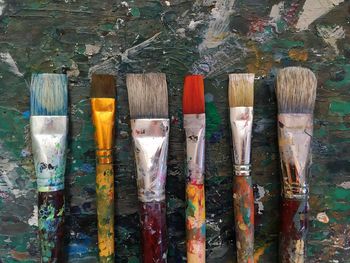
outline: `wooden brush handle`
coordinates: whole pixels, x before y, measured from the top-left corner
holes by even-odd
[[[187,263],[204,263],[206,258],[205,252],[206,248],[206,236],[205,213],[205,197],[204,184],[196,184],[188,183],[186,189],[187,202],[186,215],[186,223],[187,245]]]
[[[303,200],[297,200],[282,198],[281,215],[281,227],[279,248],[280,258],[280,263],[294,263],[305,262],[306,256],[306,237],[308,229],[308,203],[306,196]]]
[[[101,263],[114,262],[114,184],[113,165],[109,163],[110,164],[96,164],[96,184],[97,206],[98,232],[99,261]]]
[[[167,239],[166,216],[166,204],[165,199],[164,201],[140,202],[140,210],[141,232],[142,243],[143,263],[163,263],[167,262],[167,251],[168,243]]]
[[[62,257],[64,230],[64,190],[58,190],[60,191],[48,192],[38,192],[38,221],[39,233],[41,252],[41,262],[47,263],[62,262],[64,261]]]
[[[237,262],[242,263],[254,263],[254,199],[253,194],[252,181],[251,176],[234,176],[234,185],[233,192],[234,208],[235,228],[236,236]]]

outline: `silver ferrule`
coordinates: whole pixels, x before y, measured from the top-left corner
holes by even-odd
[[[30,125],[32,144],[34,163],[37,179],[38,192],[47,192],[56,191],[64,189],[64,179],[66,160],[67,139],[68,127],[68,116],[30,116]]]
[[[313,131],[312,114],[278,114],[278,136],[280,157],[282,174],[282,194],[284,198],[302,199],[306,197],[308,193],[307,179],[310,165],[310,148]]]
[[[230,107],[230,119],[232,136],[233,144],[234,160],[235,176],[250,176],[250,166],[251,144],[252,127],[253,119],[253,107]]]
[[[138,197],[141,202],[148,202],[165,200],[165,187],[167,167],[167,159],[169,136],[169,119],[132,119],[131,122],[132,136],[133,140],[135,157],[136,163],[137,175]]]
[[[187,167],[187,180],[194,184],[204,184],[204,163],[205,141],[205,113],[202,114],[184,114],[184,126],[186,137],[186,141],[187,161],[186,159]]]

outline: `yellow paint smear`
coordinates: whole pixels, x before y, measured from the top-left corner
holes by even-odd
[[[289,50],[288,54],[291,59],[297,61],[307,61],[308,59],[308,54],[307,50],[303,49],[300,49],[294,48]]]

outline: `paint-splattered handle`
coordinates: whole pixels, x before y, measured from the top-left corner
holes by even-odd
[[[233,192],[234,208],[235,226],[236,238],[237,258],[237,262],[242,263],[254,263],[254,201],[252,184],[252,180],[250,176],[234,176],[234,188]]]
[[[113,164],[97,164],[96,169],[96,184],[97,206],[98,232],[99,261],[100,262],[107,263],[114,262],[114,187]]]
[[[38,192],[38,221],[39,233],[41,252],[41,262],[46,263],[62,262],[64,261],[62,257],[64,230],[64,190],[58,190],[60,191],[48,192]]]
[[[306,262],[305,259],[306,238],[308,227],[308,219],[307,215],[308,211],[308,205],[307,197],[301,200],[283,199],[281,209],[281,218],[280,247],[280,263],[293,263]]]
[[[140,217],[141,225],[142,245],[143,261],[141,262],[148,263],[163,263],[167,262],[167,253],[168,243],[167,239],[166,218],[166,205],[165,201],[144,202],[140,202]]]
[[[188,183],[186,189],[187,200],[186,217],[187,248],[187,263],[204,263],[206,257],[205,253],[206,245],[206,236],[205,213],[205,197],[204,184],[194,184]]]

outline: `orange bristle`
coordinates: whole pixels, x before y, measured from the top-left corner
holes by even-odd
[[[184,81],[183,104],[183,113],[186,114],[198,114],[205,113],[204,87],[203,75],[189,75],[187,76],[186,76]]]

